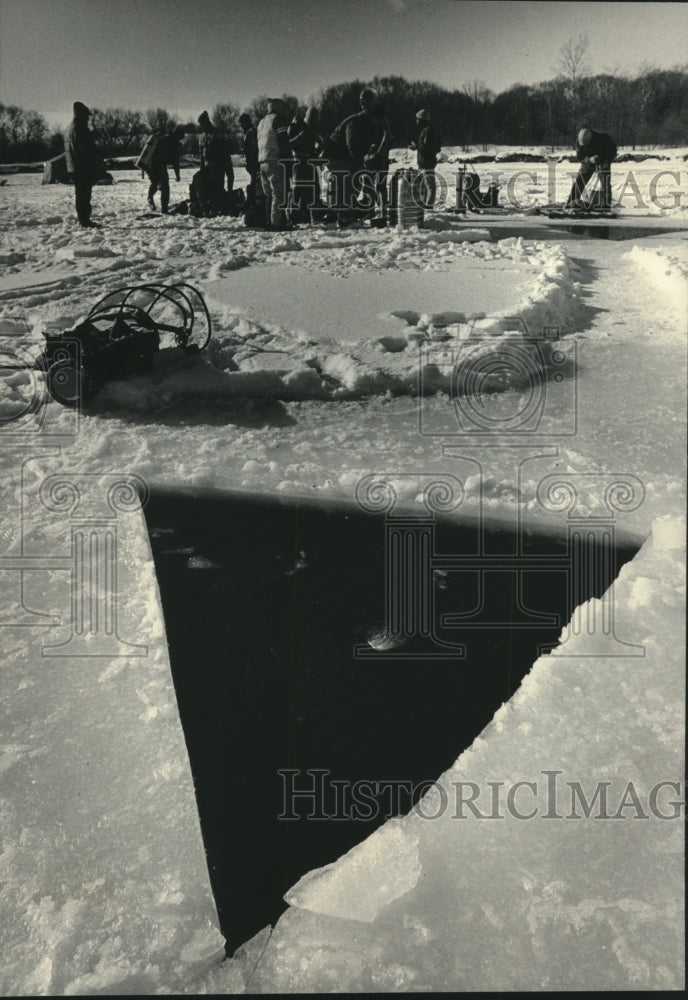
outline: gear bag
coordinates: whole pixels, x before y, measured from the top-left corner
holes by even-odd
[[[152,168],[154,156],[158,148],[163,137],[162,133],[153,133],[146,141],[138,158],[135,164],[137,168],[148,171]]]

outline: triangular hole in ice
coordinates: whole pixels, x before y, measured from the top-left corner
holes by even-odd
[[[512,571],[487,573],[482,613],[484,621],[505,621],[515,627],[439,629],[443,641],[467,644],[466,659],[355,659],[353,647],[364,642],[385,619],[385,521],[350,509],[246,498],[153,492],[145,510],[157,570],[178,703],[188,747],[213,888],[229,953],[282,913],[284,892],[309,870],[334,861],[394,814],[407,811],[423,786],[445,771],[490,721],[497,708],[512,695],[538,655],[538,646],[556,643],[573,607],[567,574],[559,569],[526,573],[521,601],[530,609],[559,616],[557,625],[521,628]],[[359,783],[358,798],[376,803],[357,807],[359,819],[282,819],[287,781],[304,790],[315,780],[307,770],[326,770],[324,802],[292,798],[293,812],[303,817],[320,809],[329,816],[352,815],[351,782],[381,783],[378,796]],[[477,572],[435,574],[436,616],[469,611],[480,600]],[[441,522],[436,527],[436,549],[442,556],[476,552],[478,527]],[[598,597],[634,550],[619,547],[603,573],[590,574]],[[565,543],[552,537],[528,535],[526,551],[561,557]],[[485,533],[486,552],[514,553],[516,535],[495,530]],[[384,782],[400,782],[397,801]],[[300,772],[294,780],[279,774],[288,768]],[[425,639],[415,650],[430,650]]]

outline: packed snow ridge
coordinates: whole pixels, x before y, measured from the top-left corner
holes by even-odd
[[[371,395],[417,395],[420,379],[434,391],[449,392],[455,361],[423,368],[419,350],[423,344],[445,345],[447,359],[453,359],[452,348],[500,354],[506,341],[527,344],[545,328],[563,333],[573,328],[579,304],[575,270],[560,245],[511,238],[492,244],[472,232],[419,232],[360,240],[352,236],[311,235],[309,240],[284,239],[266,247],[258,260],[233,277],[222,277],[247,259],[242,253],[212,265],[205,289],[215,332],[206,356],[189,359],[175,350],[160,353],[154,373],[108,384],[94,403],[96,407],[153,412],[194,396],[207,401],[239,399],[324,400],[353,399]],[[42,329],[74,326],[83,316],[83,289],[66,277],[0,292],[8,320],[23,313],[35,324],[28,339],[40,347]],[[88,246],[69,247],[70,260],[116,257],[100,234],[87,235]],[[15,408],[28,379],[5,382],[0,407]],[[102,294],[123,283],[119,268],[114,276],[107,271],[98,275]],[[295,326],[266,321],[265,313],[281,316],[290,309]],[[194,280],[195,264],[175,270],[175,279]],[[487,296],[498,305],[488,317],[480,307]],[[446,307],[439,311],[430,307],[437,300]],[[145,281],[148,273],[139,271],[135,280]],[[397,296],[398,309],[388,307]]]

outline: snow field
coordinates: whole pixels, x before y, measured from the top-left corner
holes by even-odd
[[[589,637],[537,661],[521,690],[440,782],[449,795],[455,782],[543,782],[543,770],[562,769],[561,781],[610,780],[616,799],[631,780],[644,803],[655,782],[680,778],[682,714],[682,529],[685,489],[685,256],[679,234],[628,246],[602,241],[488,240],[490,233],[439,210],[421,232],[299,230],[281,237],[249,232],[234,220],[142,219],[145,184],[132,175],[93,193],[102,231],[82,232],[73,223],[72,191],[37,187],[35,178],[12,177],[0,191],[3,275],[0,279],[0,430],[11,435],[2,463],[0,560],[30,552],[58,558],[69,552],[70,522],[63,512],[48,518],[36,500],[40,485],[56,472],[97,478],[129,472],[154,485],[218,488],[353,500],[358,482],[371,473],[385,474],[410,509],[419,509],[425,471],[452,472],[462,478],[466,498],[458,514],[566,529],[566,510],[546,513],[536,493],[541,480],[556,473],[576,483],[578,515],[604,515],[608,477],[627,473],[641,483],[640,503],[616,514],[617,529],[647,542],[617,580],[613,602],[620,636],[646,649],[643,657],[616,660]],[[222,965],[182,735],[175,707],[160,606],[142,517],[136,512],[120,523],[121,635],[149,646],[146,658],[42,658],[41,645],[62,638],[72,615],[65,569],[25,573],[23,593],[13,570],[1,572],[5,746],[7,890],[4,894],[8,993],[364,990],[677,989],[682,986],[680,824],[656,817],[636,819],[632,804],[617,821],[486,821],[412,815],[394,821],[333,866],[305,877],[289,894],[290,908],[274,930],[249,941],[233,960]],[[119,285],[166,279],[198,284],[212,307],[215,335],[208,354],[196,359],[163,350],[152,375],[109,384],[80,418],[51,402],[30,409],[41,387],[36,373],[2,367],[41,350],[41,328],[68,329],[100,296]],[[489,440],[462,437],[448,392],[457,354],[470,344],[497,361],[529,338],[516,316],[537,334],[544,325],[560,328],[565,379],[548,379],[542,432],[524,440],[540,457],[520,466],[505,426],[531,391],[507,367],[503,382],[475,395],[476,406],[502,424]],[[62,625],[41,629],[33,615],[38,609],[61,617]],[[432,351],[433,371],[420,366],[422,346]],[[547,185],[520,178],[544,197]],[[651,167],[637,166],[649,187]]]

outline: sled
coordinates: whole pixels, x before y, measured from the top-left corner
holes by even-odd
[[[99,300],[81,324],[61,333],[44,333],[46,346],[36,365],[45,372],[48,390],[55,401],[72,408],[96,394],[106,382],[152,371],[154,357],[161,345],[161,338],[167,336],[171,342],[189,354],[203,351],[211,338],[211,321],[205,301],[197,289],[185,283],[169,285],[157,283],[116,289]]]
[[[598,219],[614,219],[617,217],[615,212],[592,209],[571,210],[557,209],[546,212],[547,217],[553,219],[570,219],[578,220],[583,219],[587,220]]]
[[[587,192],[586,197],[581,199],[579,207],[566,209],[564,204],[552,204],[542,207],[541,212],[547,214],[549,218],[589,219],[600,218],[616,218],[616,214],[612,210],[601,206],[600,201],[603,194],[599,173],[596,172],[594,180]]]

